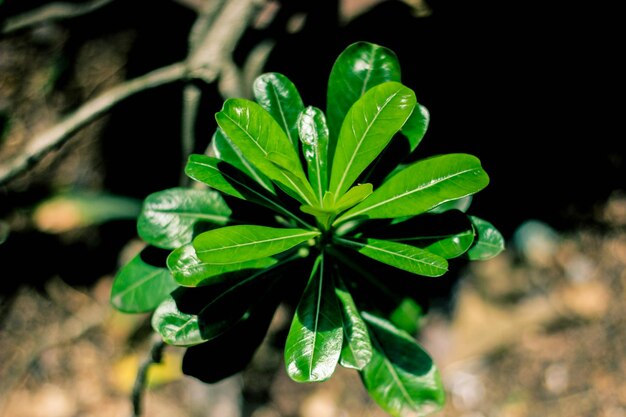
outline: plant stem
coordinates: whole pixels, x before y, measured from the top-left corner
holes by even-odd
[[[189,155],[194,151],[195,145],[195,127],[198,110],[202,94],[200,88],[190,83],[183,88],[183,102],[181,128],[181,163],[182,161],[181,172],[180,185],[185,186],[189,184],[190,178],[186,175],[184,171]]]
[[[55,125],[33,138],[22,152],[9,161],[0,163],[0,186],[5,184],[35,164],[51,151],[59,148],[79,129],[100,116],[121,101],[141,91],[184,79],[196,77],[208,83],[213,83],[228,64],[232,61],[230,57],[253,16],[263,2],[259,0],[231,0],[220,10],[218,15],[207,30],[203,38],[198,41],[198,45],[186,60],[163,67],[144,75],[116,86],[87,102]]]
[[[155,335],[154,341],[150,349],[148,356],[141,365],[138,370],[137,376],[133,387],[132,396],[133,412],[132,417],[140,417],[142,413],[142,409],[141,402],[147,379],[147,373],[151,365],[161,363],[164,349],[166,345],[165,344],[159,335]]]
[[[54,21],[63,20],[81,16],[90,13],[99,9],[114,1],[115,0],[96,0],[86,3],[51,3],[14,17],[8,18],[2,28],[2,34],[8,34],[14,32],[47,22]]]

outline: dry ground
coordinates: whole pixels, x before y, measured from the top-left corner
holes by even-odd
[[[472,264],[464,273],[456,295],[452,317],[433,311],[419,337],[441,368],[449,400],[440,417],[626,417],[626,343],[624,298],[626,294],[626,233],[621,223],[624,200],[615,198],[604,211],[607,227],[557,235],[544,224],[530,223],[510,242],[507,251],[492,261]],[[112,277],[106,276],[90,288],[74,288],[57,279],[49,282],[41,292],[24,287],[4,312],[0,332],[0,417],[19,417],[130,416],[129,390],[133,381],[138,358],[144,356],[149,343],[146,316],[117,314],[107,304]],[[265,343],[246,372],[213,387],[179,375],[180,349],[166,349],[166,363],[153,374],[153,385],[145,399],[145,416],[364,417],[386,416],[368,399],[355,372],[341,369],[327,383],[303,385],[290,381],[283,369],[281,352]],[[280,309],[272,328],[275,333],[287,324],[287,313]]]

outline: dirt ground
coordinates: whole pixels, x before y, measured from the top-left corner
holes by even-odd
[[[626,294],[626,233],[623,227],[626,199],[614,198],[604,209],[607,228],[558,234],[541,222],[529,222],[520,228],[504,254],[490,261],[473,263],[464,273],[455,296],[453,315],[435,311],[429,315],[419,339],[435,359],[442,373],[449,399],[440,417],[626,417],[626,343],[624,298]],[[108,299],[112,276],[106,276],[89,288],[75,288],[58,279],[50,282],[40,292],[24,287],[9,306],[4,307],[0,332],[0,416],[8,417],[131,416],[130,393],[138,362],[145,356],[150,342],[145,315],[123,315],[109,308]],[[144,399],[146,417],[170,416],[261,417],[384,417],[384,413],[368,398],[355,371],[341,369],[326,383],[305,385],[290,381],[283,369],[282,352],[265,342],[246,372],[216,385],[206,385],[179,374],[181,350],[167,347],[164,364],[152,370],[151,387]],[[271,328],[274,335],[287,324],[287,313],[280,309]]]

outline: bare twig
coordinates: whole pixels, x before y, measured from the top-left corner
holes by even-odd
[[[234,63],[230,57],[229,57],[222,60],[220,71],[220,76],[218,82],[218,91],[223,98],[244,97],[250,96],[250,93],[246,94],[243,89],[243,79],[242,74],[238,66]]]
[[[185,7],[198,13],[200,13],[207,3],[211,3],[211,1],[207,2],[206,0],[172,0],[176,3],[180,4],[180,5]]]
[[[25,149],[11,161],[0,164],[0,185],[3,185],[43,158],[47,153],[60,147],[79,129],[103,114],[116,104],[129,97],[139,92],[165,84],[177,81],[185,77],[186,73],[186,67],[184,63],[177,63],[156,70],[113,87],[99,96],[85,103],[74,112],[52,127],[33,138]]]
[[[162,359],[163,351],[166,345],[158,335],[155,335],[155,338],[150,349],[149,355],[144,361],[139,368],[133,388],[132,394],[133,412],[132,417],[140,417],[142,412],[141,402],[147,379],[147,373],[151,365],[160,363]]]
[[[275,44],[274,40],[264,40],[257,45],[250,51],[242,69],[242,89],[245,91],[252,91],[254,80],[260,75]]]
[[[201,98],[201,90],[195,85],[190,83],[184,87],[183,94],[183,99],[181,131],[182,170],[181,171],[180,185],[183,186],[188,185],[189,177],[183,172],[188,158],[195,148],[195,127],[198,110]]]
[[[225,4],[217,18],[188,60],[189,66],[193,76],[201,79],[208,83],[214,82],[222,71],[224,63],[230,62],[232,54],[241,36],[248,26],[250,21],[262,4],[263,0],[231,0]]]
[[[181,123],[181,145],[182,165],[180,181],[181,187],[189,184],[189,177],[185,175],[184,170],[188,157],[195,147],[195,126],[202,93],[196,85],[190,84],[186,84],[183,90],[182,120]],[[226,0],[214,0],[206,2],[198,11],[198,16],[191,29],[188,38],[188,56],[192,56],[196,51],[206,36]]]
[[[36,9],[14,17],[8,18],[2,28],[2,33],[7,34],[47,22],[54,21],[63,20],[81,16],[92,12],[101,8],[115,0],[95,0],[85,3],[54,3],[48,4]]]
[[[180,80],[188,76],[200,78],[208,83],[214,82],[225,69],[232,75],[232,61],[230,57],[236,46],[238,41],[264,0],[231,0],[225,4],[204,37],[190,56],[186,62],[173,64],[121,84],[82,105],[79,109],[54,126],[35,137],[23,151],[11,161],[0,164],[0,187],[39,161],[49,152],[58,148],[68,140],[70,136],[80,128],[104,113],[117,103],[139,92],[165,84]]]
[[[198,46],[205,37],[211,26],[226,0],[215,0],[211,1],[207,1],[199,13],[190,31],[188,39],[188,52],[191,56]]]

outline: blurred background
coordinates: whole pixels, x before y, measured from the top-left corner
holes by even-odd
[[[616,124],[624,109],[618,87],[621,81],[619,12],[606,5],[592,2],[510,2],[418,0],[265,1],[171,0],[91,0],[60,3],[41,0],[0,0],[0,266],[0,417],[131,416],[130,393],[138,365],[150,346],[149,316],[115,313],[107,301],[115,271],[141,246],[134,224],[142,200],[150,193],[180,184],[182,158],[181,137],[191,132],[196,139],[187,149],[203,153],[215,128],[214,116],[226,97],[250,95],[250,81],[262,71],[282,72],[296,84],[306,104],[324,108],[327,78],[335,58],[348,44],[362,40],[386,46],[398,54],[404,82],[431,113],[431,126],[416,155],[417,159],[440,153],[467,152],[479,157],[492,183],[473,199],[471,213],[490,221],[505,235],[507,251],[484,263],[460,264],[447,276],[432,283],[430,311],[417,337],[441,369],[449,399],[440,417],[626,417],[626,166],[622,130]],[[180,374],[181,350],[167,348],[163,365],[153,368],[143,416],[285,417],[381,417],[386,415],[367,397],[356,373],[341,368],[324,384],[302,385],[290,381],[283,369],[281,346],[290,313],[280,309],[264,344],[244,373],[211,386]],[[207,35],[208,45],[189,37],[191,31],[201,36],[224,5],[241,4],[220,33]],[[206,71],[187,83],[173,65],[190,57],[206,64]],[[127,94],[127,82],[159,69],[165,69],[135,94]],[[93,111],[98,117],[79,118],[78,109]],[[10,171],[21,157],[27,169]],[[69,114],[75,124],[58,124]],[[52,151],[36,153],[47,141]]]

